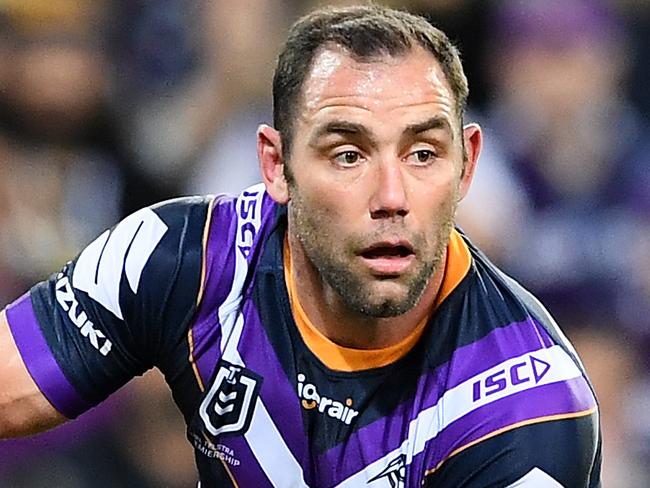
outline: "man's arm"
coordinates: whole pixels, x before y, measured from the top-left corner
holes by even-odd
[[[133,378],[156,366],[172,376],[188,365],[177,360],[176,350],[183,346],[189,322],[194,314],[201,279],[204,231],[210,199],[186,198],[168,202],[136,212],[96,239],[75,259],[66,264],[62,271],[37,284],[27,293],[0,312],[0,438],[26,435],[42,431],[74,418],[98,404]]]
[[[0,437],[5,438],[33,434],[51,428],[67,420],[48,401],[38,388],[29,373],[19,353],[8,325],[4,309],[0,314],[0,356],[2,364],[0,371]]]

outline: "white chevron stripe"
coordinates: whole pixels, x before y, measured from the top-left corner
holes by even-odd
[[[257,460],[273,486],[285,488],[309,488],[305,482],[302,468],[287,446],[260,397],[258,397],[255,405],[250,427],[244,436]],[[248,272],[248,262],[237,247],[241,244],[247,244],[239,240],[245,234],[241,231],[243,223],[252,222],[256,233],[260,231],[263,197],[265,193],[264,184],[259,184],[245,190],[249,195],[257,192],[254,219],[243,219],[242,210],[250,212],[251,207],[242,208],[238,200],[236,209],[238,218],[236,247],[234,251],[236,256],[234,279],[228,296],[219,309],[219,318],[222,325],[222,359],[238,365],[245,366],[238,349],[244,323],[243,315],[239,309],[243,288]]]

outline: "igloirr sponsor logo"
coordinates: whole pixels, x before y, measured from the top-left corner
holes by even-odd
[[[301,400],[302,407],[307,410],[315,410],[332,418],[339,420],[347,425],[351,423],[352,419],[357,416],[359,412],[351,408],[353,403],[352,399],[348,398],[343,402],[332,399],[318,393],[316,385],[310,383],[306,383],[306,376],[300,372],[297,376],[298,383],[297,386],[298,395]]]

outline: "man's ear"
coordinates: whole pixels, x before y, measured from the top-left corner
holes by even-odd
[[[465,151],[464,169],[461,177],[459,197],[461,201],[468,192],[475,172],[476,166],[482,147],[482,131],[479,125],[475,123],[467,124],[463,129],[463,136]]]
[[[284,174],[284,162],[282,154],[281,134],[275,129],[267,125],[261,124],[257,131],[257,151],[261,175],[267,191],[272,198],[277,202],[281,204],[286,204],[289,200],[288,186]]]

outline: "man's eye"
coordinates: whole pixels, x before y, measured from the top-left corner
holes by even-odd
[[[414,163],[421,164],[426,164],[431,162],[435,159],[436,155],[433,151],[429,150],[419,150],[413,152],[409,157]]]
[[[354,151],[345,151],[335,156],[334,160],[338,163],[343,166],[352,166],[358,163],[361,158],[361,156],[358,152]]]

